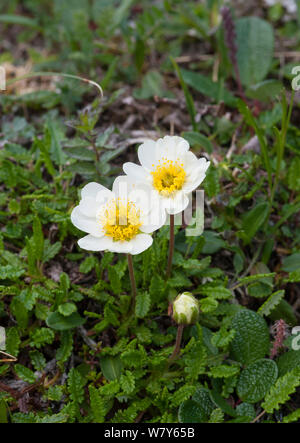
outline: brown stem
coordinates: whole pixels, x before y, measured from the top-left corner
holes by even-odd
[[[266,412],[264,409],[255,419],[251,421],[251,423],[255,423],[259,420],[261,419],[259,418],[263,418],[262,417]]]
[[[172,354],[169,359],[169,363],[171,363],[176,357],[180,351],[180,346],[181,344],[184,327],[183,323],[178,325],[176,340],[175,346]]]
[[[127,254],[128,263],[128,267],[131,285],[132,291],[132,306],[135,307],[135,302],[137,294],[136,282],[135,280],[133,264],[132,256],[131,254]]]
[[[172,265],[174,249],[174,215],[171,214],[170,217],[170,231],[169,250],[168,262],[167,266],[166,277],[168,279],[171,275]]]

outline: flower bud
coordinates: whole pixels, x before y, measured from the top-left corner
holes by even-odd
[[[177,324],[189,325],[196,323],[198,318],[199,312],[199,305],[198,301],[192,294],[188,292],[184,292],[176,297],[173,304],[173,317]]]

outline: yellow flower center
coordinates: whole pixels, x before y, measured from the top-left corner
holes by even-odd
[[[159,160],[159,163],[155,170],[151,172],[153,179],[153,184],[156,190],[165,196],[169,196],[175,192],[181,189],[185,181],[186,173],[183,167],[183,164],[178,161],[180,160],[172,161],[174,160],[163,159],[161,163]]]
[[[135,237],[139,233],[139,229],[142,224],[140,214],[140,210],[136,208],[135,204],[129,201],[124,203],[119,198],[117,201],[113,198],[106,206],[103,212],[101,213],[100,218],[106,236],[111,237],[115,241],[129,241]]]

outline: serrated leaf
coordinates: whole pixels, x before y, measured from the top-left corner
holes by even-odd
[[[204,313],[209,313],[214,311],[218,306],[218,301],[216,300],[212,297],[206,297],[199,300],[200,310]]]
[[[286,352],[280,356],[277,360],[277,364],[279,372],[279,376],[283,376],[284,375],[288,372],[300,366],[300,351],[293,350],[289,350],[291,351]]]
[[[79,404],[83,401],[84,395],[84,389],[85,381],[80,373],[77,369],[73,368],[69,371],[68,378],[68,390],[71,398],[74,402]]]
[[[300,368],[298,367],[281,377],[277,380],[274,386],[272,386],[269,392],[266,396],[264,401],[261,406],[266,412],[271,413],[275,410],[279,409],[280,405],[286,403],[290,399],[290,395],[295,392],[296,388],[300,385]]]
[[[138,318],[144,318],[147,314],[149,312],[151,301],[150,294],[148,293],[137,294],[136,300],[135,313]]]
[[[258,314],[249,310],[243,309],[235,315],[232,321],[232,328],[236,331],[233,339],[230,344],[231,353],[234,359],[245,365],[247,365],[261,358],[265,357],[265,355],[269,353],[270,343],[270,339],[268,327],[264,319]]]
[[[77,311],[77,308],[75,304],[74,303],[66,302],[68,303],[64,303],[60,305],[59,305],[58,309],[59,313],[66,317],[70,316],[72,314]]]
[[[120,378],[120,383],[121,387],[126,394],[129,394],[133,392],[135,388],[135,379],[133,375],[130,371],[127,370],[124,375],[123,373]]]
[[[33,372],[28,368],[20,364],[16,364],[14,367],[15,373],[16,371],[17,376],[26,382],[30,383],[34,383],[36,380],[36,378]]]
[[[235,366],[223,365],[218,365],[220,366],[211,367],[209,373],[210,376],[214,378],[226,378],[231,377],[235,375],[239,372],[239,367]]]
[[[227,299],[232,297],[232,294],[230,290],[224,287],[220,286],[215,286],[217,287],[205,287],[201,288],[200,286],[200,292],[203,294],[216,299]]]
[[[284,290],[279,290],[272,294],[260,307],[257,312],[261,315],[264,316],[268,316],[274,310],[276,306],[278,306],[280,302],[284,296],[285,292]]]
[[[241,372],[237,385],[237,392],[240,398],[244,401],[250,403],[255,403],[259,401],[264,398],[267,393],[276,380],[278,375],[278,371],[276,363],[274,361],[267,359],[261,359],[251,364]]]
[[[91,410],[93,417],[93,423],[102,423],[104,422],[105,414],[105,408],[103,398],[100,393],[98,389],[91,385],[89,387],[90,404]]]

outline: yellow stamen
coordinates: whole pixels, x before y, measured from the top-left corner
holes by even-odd
[[[183,167],[183,164],[178,161],[180,160],[172,161],[174,160],[163,159],[162,164],[159,160],[159,163],[155,170],[151,173],[153,177],[153,184],[157,191],[166,196],[169,196],[175,192],[181,189],[185,181],[186,173]]]
[[[138,210],[133,202],[121,202],[123,201],[112,199],[106,206],[104,210],[100,215],[100,219],[104,229],[106,236],[111,237],[115,241],[129,241],[135,237],[140,232],[139,229],[142,224],[140,215],[140,210]]]

